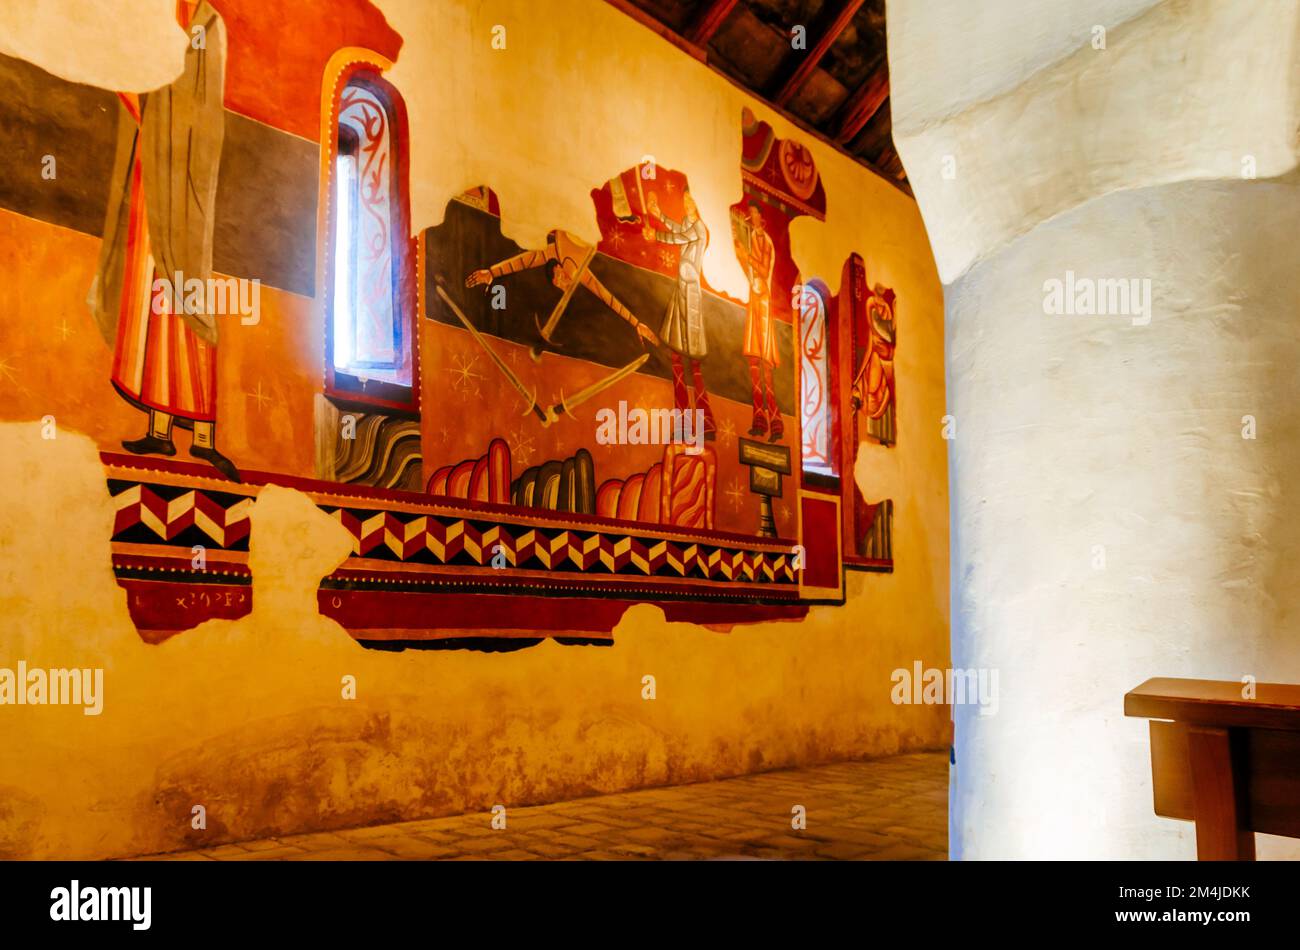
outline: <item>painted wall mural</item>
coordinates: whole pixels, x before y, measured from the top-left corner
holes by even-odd
[[[734,201],[727,220],[705,220],[691,192],[690,170],[661,167],[627,142],[628,165],[588,185],[597,241],[555,227],[540,246],[522,247],[509,237],[492,181],[447,198],[443,222],[414,235],[409,227],[410,145],[401,91],[386,78],[402,41],[359,0],[356,15],[292,40],[294,68],[310,72],[271,98],[252,94],[267,41],[250,0],[180,2],[177,21],[205,42],[190,46],[183,75],[169,87],[140,95],[72,85],[19,61],[0,58],[0,110],[8,126],[76,127],[85,147],[113,157],[64,183],[0,185],[0,206],[99,238],[90,289],[65,288],[80,347],[111,349],[110,378],[75,378],[63,417],[98,440],[114,506],[113,566],[141,635],[155,643],[214,617],[235,618],[251,610],[249,507],[265,484],[300,489],[353,536],[352,557],[320,584],[319,607],[367,646],[512,649],[550,637],[571,644],[604,640],[631,603],[656,603],[670,619],[723,626],[802,616],[812,603],[843,602],[845,569],[892,570],[892,501],[864,498],[852,479],[857,452],[880,452],[897,443],[894,360],[898,301],[851,256],[834,293],[826,275],[801,274],[790,249],[790,223],[802,216],[824,221],[828,196],[810,150],[744,110]],[[702,264],[707,247],[729,244],[748,281],[745,300],[711,287]],[[6,402],[6,418],[29,418],[37,400]],[[122,405],[99,413],[106,394]]]
[[[173,430],[177,427],[193,431],[190,455],[208,462],[229,481],[241,480],[234,463],[215,447],[218,316],[207,298],[211,283],[215,197],[225,122],[223,99],[226,37],[223,21],[208,3],[178,7],[178,20],[204,39],[188,48],[183,74],[169,86],[143,97],[133,93],[118,93],[116,154],[108,198],[100,257],[89,299],[96,322],[113,347],[112,385],[120,395],[148,415],[147,432],[139,438],[121,441],[122,448],[139,455],[174,456]]]

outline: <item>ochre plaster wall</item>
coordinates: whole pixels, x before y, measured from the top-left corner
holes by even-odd
[[[948,709],[890,704],[891,672],[898,667],[948,665],[948,543],[941,290],[918,209],[905,195],[761,108],[724,80],[597,0],[567,3],[563,19],[530,3],[412,2],[379,4],[407,43],[391,76],[411,109],[413,226],[434,225],[450,195],[481,182],[499,191],[506,234],[531,247],[553,226],[596,239],[589,190],[646,154],[686,172],[715,231],[739,196],[740,113],[743,105],[812,148],[829,196],[827,221],[796,223],[793,252],[804,273],[836,285],[846,255],[863,254],[869,281],[895,288],[898,300],[898,446],[863,448],[855,476],[869,499],[895,499],[893,575],[849,574],[846,606],[814,608],[804,622],[739,627],[729,634],[664,621],[656,607],[631,607],[607,647],[542,646],[512,654],[365,651],[316,611],[315,587],[346,555],[342,530],[294,491],[268,487],[254,507],[251,548],[255,612],[236,622],[214,621],[151,647],[134,631],[108,561],[113,514],[97,452],[141,431],[141,420],[111,391],[108,350],[83,305],[99,242],[90,237],[0,211],[0,377],[9,423],[0,424],[0,617],[0,665],[104,667],[104,713],[88,718],[77,708],[0,706],[0,855],[15,857],[109,856],[532,802],[800,764],[947,745]],[[263,288],[263,325],[220,349],[219,433],[249,467],[304,473],[310,465],[312,362],[322,350],[318,301]],[[741,274],[726,240],[715,239],[706,263],[708,280],[743,297]],[[275,380],[269,405],[250,397],[258,378]],[[491,50],[491,26],[507,25],[507,51]],[[207,808],[208,830],[191,830],[191,808]],[[344,675],[357,677],[357,699],[341,698]],[[39,419],[52,414],[58,437],[43,440]],[[645,675],[657,677],[657,699],[641,699]],[[79,31],[59,31],[58,43],[84,43]]]

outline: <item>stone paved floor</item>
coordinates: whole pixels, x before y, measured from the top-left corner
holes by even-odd
[[[508,810],[506,829],[493,830],[489,812],[332,832],[282,837],[159,856],[163,860],[329,860],[728,859],[944,860],[947,855],[947,754],[920,753],[798,770],[766,773],[707,783],[643,790]],[[792,807],[805,806],[806,829],[792,830]]]

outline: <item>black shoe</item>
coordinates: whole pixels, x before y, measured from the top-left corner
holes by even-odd
[[[160,455],[169,457],[176,455],[176,449],[171,440],[158,438],[151,435],[147,435],[139,439],[133,440],[123,440],[121,444],[123,448],[132,453],[142,455]]]
[[[768,435],[768,425],[765,417],[761,415],[755,415],[752,420],[751,427],[748,434],[754,437],[762,437]]]
[[[769,439],[769,443],[777,443],[781,441],[784,433],[783,426],[779,424],[772,427]]]
[[[190,451],[191,456],[208,462],[212,465],[228,479],[236,483],[243,483],[237,469],[231,461],[214,448],[208,448],[197,446],[191,446]]]

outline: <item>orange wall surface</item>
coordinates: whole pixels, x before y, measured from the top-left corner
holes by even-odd
[[[868,500],[894,499],[893,574],[848,573],[845,606],[814,606],[802,622],[738,626],[728,633],[668,622],[652,605],[631,606],[607,646],[567,647],[550,642],[514,653],[367,651],[316,609],[317,585],[351,550],[344,530],[295,490],[268,486],[252,507],[253,613],[237,621],[211,621],[155,646],[144,643],[132,624],[109,560],[114,513],[98,453],[143,433],[143,419],[109,385],[110,352],[84,304],[100,246],[97,238],[0,210],[0,515],[0,666],[103,668],[104,711],[92,717],[73,707],[0,705],[0,856],[50,858],[139,854],[257,837],[521,805],[631,788],[948,745],[948,708],[892,704],[892,670],[948,666],[948,532],[942,294],[917,206],[909,197],[800,131],[600,0],[573,0],[563,25],[530,2],[392,0],[376,4],[404,43],[390,76],[410,109],[412,227],[435,226],[449,197],[483,183],[501,193],[503,232],[526,247],[538,247],[551,227],[598,239],[588,192],[648,152],[688,174],[706,220],[726,221],[726,207],[740,197],[739,124],[744,106],[812,149],[828,195],[827,221],[798,220],[792,250],[802,272],[835,283],[848,253],[862,254],[869,279],[898,293],[897,446],[864,445],[854,475]],[[313,475],[313,410],[324,349],[320,300],[263,286],[261,322],[223,335],[218,354],[218,439],[248,468]],[[726,240],[715,240],[704,265],[709,283],[744,300],[745,283]],[[440,328],[424,323],[421,338],[431,373],[446,355],[427,353]],[[509,28],[508,50],[491,50],[491,27]],[[51,33],[49,43],[84,42],[70,26]],[[448,436],[450,456],[482,454]],[[140,4],[123,4],[122,20],[149,15]],[[206,809],[206,829],[191,826],[196,805]],[[426,438],[441,426],[424,406]],[[102,72],[129,71],[130,63],[101,63]],[[344,696],[344,677],[355,677],[355,699]],[[655,698],[643,698],[645,677],[654,677]],[[782,532],[795,513],[782,505]]]

